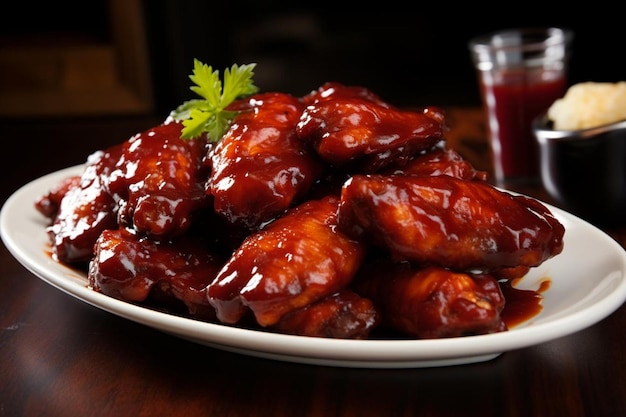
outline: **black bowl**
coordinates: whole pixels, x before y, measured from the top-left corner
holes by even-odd
[[[593,128],[578,130],[553,130],[551,122],[544,113],[533,121],[533,130],[539,144],[542,183],[551,197],[556,201],[556,205],[598,226],[612,226],[626,224],[626,120]]]

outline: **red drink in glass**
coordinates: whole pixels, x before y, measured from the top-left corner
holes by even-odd
[[[538,144],[532,130],[532,123],[534,119],[549,108],[554,101],[562,97],[567,89],[567,63],[569,55],[569,48],[573,35],[569,30],[558,28],[522,28],[501,31],[474,37],[469,44],[475,66],[478,71],[481,94],[488,119],[488,131],[493,159],[493,168],[496,184],[503,185],[511,181],[539,181],[540,177]]]
[[[512,69],[494,73],[484,72],[481,78],[481,87],[486,107],[490,107],[487,112],[489,116],[488,125],[494,164],[494,171],[496,178],[512,180],[534,180],[540,176],[538,146],[531,129],[532,120],[548,109],[553,102],[564,95],[567,88],[567,82],[564,72],[538,69],[532,71]]]

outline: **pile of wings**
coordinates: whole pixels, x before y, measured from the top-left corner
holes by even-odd
[[[49,219],[48,232],[53,255],[58,262],[85,267],[91,289],[128,302],[148,305],[207,321],[289,334],[337,338],[367,339],[379,328],[405,338],[443,338],[507,331],[501,315],[506,302],[499,283],[521,276],[563,250],[564,227],[542,203],[527,197],[508,193],[489,184],[485,172],[478,171],[445,143],[445,112],[433,107],[417,110],[398,109],[365,88],[328,83],[300,98],[285,93],[259,93],[235,102],[230,108],[239,112],[221,140],[213,142],[204,137],[181,140],[182,124],[172,118],[119,144],[89,155],[81,175],[66,178],[35,202],[36,209]]]

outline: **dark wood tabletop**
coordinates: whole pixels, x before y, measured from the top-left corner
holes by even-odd
[[[507,352],[488,362],[441,367],[402,369],[360,369],[301,364],[264,359],[224,351],[180,339],[91,306],[47,284],[19,264],[2,243],[0,255],[0,416],[217,416],[221,417],[286,416],[484,416],[626,417],[626,305],[591,327],[546,343]],[[154,125],[156,120],[142,117],[35,121],[0,121],[0,135],[5,147],[0,199],[3,203],[19,187],[42,175],[84,161],[90,152],[125,140],[131,135]],[[454,108],[449,110],[449,143],[480,169],[489,169],[488,151],[480,108]],[[515,190],[550,202],[540,184],[530,184]],[[624,246],[626,242],[626,231],[618,227],[604,230]]]

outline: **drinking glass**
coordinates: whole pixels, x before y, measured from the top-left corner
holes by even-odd
[[[495,184],[502,185],[512,181],[539,181],[540,175],[538,145],[531,128],[532,122],[538,115],[547,110],[554,101],[565,94],[568,84],[568,65],[573,34],[569,29],[553,27],[545,28],[515,28],[482,35],[470,40],[469,45],[473,62],[476,68],[483,105],[486,112],[489,139],[493,162]]]

